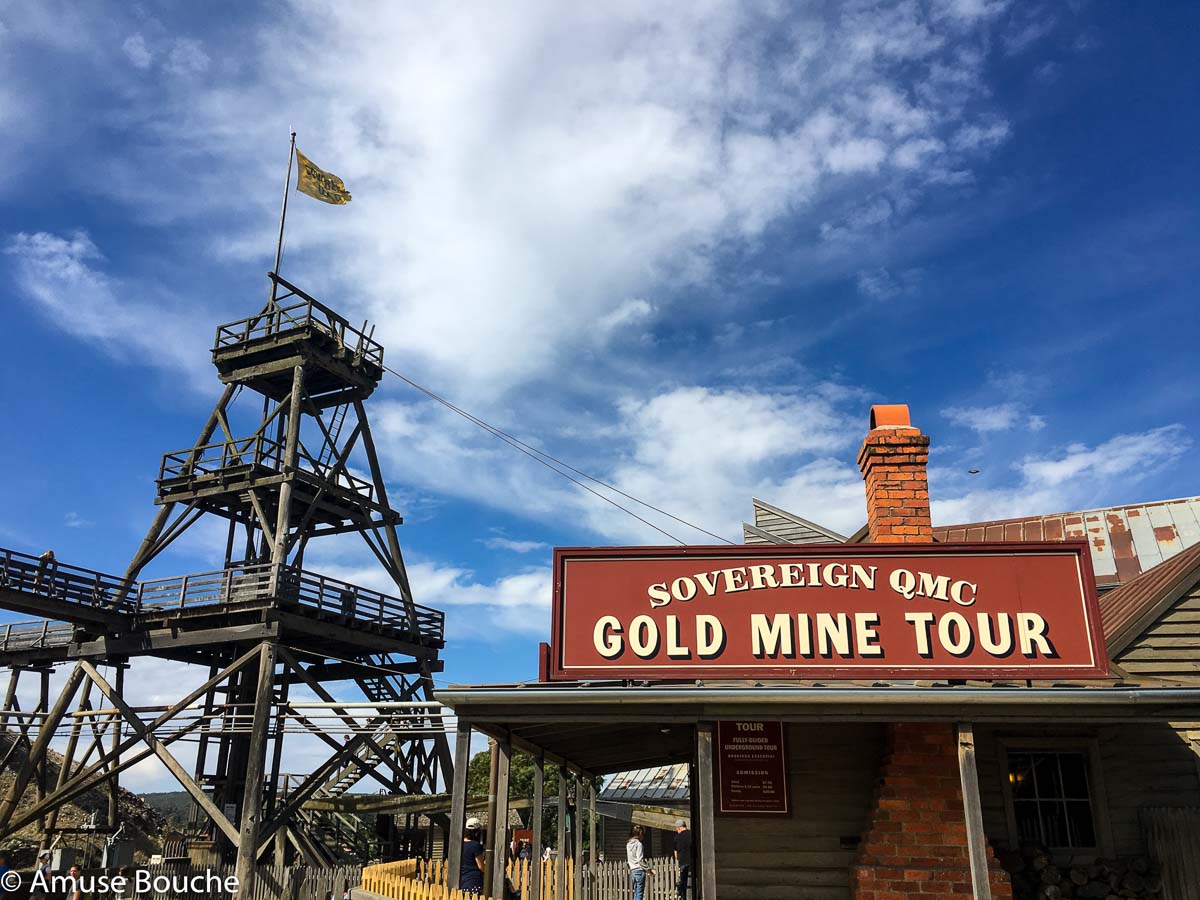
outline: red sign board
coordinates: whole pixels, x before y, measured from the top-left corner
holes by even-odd
[[[719,788],[717,813],[729,815],[787,815],[789,794],[782,722],[769,722],[718,721],[716,729],[717,750],[716,759]]]
[[[1004,544],[838,545],[832,548],[771,545],[670,548],[556,548],[551,648],[547,668],[547,680],[605,679],[784,678],[1052,678],[1104,676],[1108,672],[1090,556],[1085,542]]]

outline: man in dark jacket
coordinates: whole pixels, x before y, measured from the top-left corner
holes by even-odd
[[[677,885],[677,892],[680,900],[687,900],[687,894],[693,855],[692,834],[684,820],[680,819],[675,822],[676,835],[674,845],[674,857],[677,863],[679,871],[679,879]]]

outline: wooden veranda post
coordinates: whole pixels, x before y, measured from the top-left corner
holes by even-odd
[[[583,873],[585,868],[582,864],[583,854],[583,813],[585,805],[583,781],[582,776],[577,775],[574,787],[574,836],[572,857],[574,864],[574,874],[573,883],[575,900],[582,900]]]
[[[276,649],[273,643],[265,642],[261,645],[258,679],[255,696],[254,715],[249,744],[245,780],[245,795],[241,806],[240,833],[237,854],[236,874],[239,900],[246,900],[253,897],[262,813],[261,809],[266,763],[268,729],[271,719]]]
[[[566,829],[567,795],[566,772],[560,764],[559,771],[559,785],[557,811],[557,854],[555,870],[555,900],[566,900],[567,896],[566,863],[566,845],[567,833]]]
[[[532,853],[530,866],[528,900],[541,900],[542,860],[542,842],[544,791],[544,754],[539,753],[534,760],[533,787],[533,803],[531,821],[532,837]]]
[[[505,885],[508,843],[507,838],[511,752],[511,745],[508,738],[495,743],[496,773],[496,798],[494,818],[490,824],[493,837],[491,896],[495,898],[505,898]]]
[[[467,788],[467,778],[470,759],[471,727],[460,720],[457,725],[449,833],[449,844],[446,849],[447,867],[446,885],[452,890],[457,890],[460,884]]]
[[[588,787],[588,825],[589,847],[589,879],[594,884],[595,877],[598,872],[597,831],[597,794],[594,782],[589,778]]]
[[[698,879],[699,897],[703,900],[716,900],[715,838],[714,815],[714,798],[713,723],[701,723],[697,730],[697,800],[699,845],[697,854],[699,865]]]
[[[973,893],[975,900],[991,900],[987,839],[984,830],[973,730],[973,725],[969,723],[957,723],[956,728],[959,767],[964,806]]]
[[[486,812],[486,836],[484,840],[485,850],[484,881],[485,888],[491,888],[497,845],[495,834],[497,791],[498,765],[499,761],[498,756],[497,741],[489,736],[488,740],[489,754],[489,789]]]

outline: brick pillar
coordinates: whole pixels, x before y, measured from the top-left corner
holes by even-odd
[[[875,803],[850,876],[853,900],[934,900],[972,900],[970,863],[955,730],[953,723],[891,723],[888,727],[888,749],[880,770]],[[932,543],[927,472],[929,438],[912,426],[907,405],[873,406],[869,432],[857,457],[866,488],[869,541],[881,543]],[[990,855],[990,876],[993,900],[1012,900],[1011,880]]]
[[[907,405],[885,405],[871,407],[871,428],[858,454],[858,463],[865,482],[869,535],[872,543],[932,542],[927,473],[929,438],[911,425]]]
[[[954,725],[939,723],[895,723],[889,726],[888,750],[881,768],[875,806],[851,873],[851,896],[857,900],[896,900],[919,897],[923,900],[972,900],[971,876]],[[1013,900],[1011,881],[990,853],[990,883],[994,900]]]

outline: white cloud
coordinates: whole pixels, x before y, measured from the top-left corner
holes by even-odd
[[[1122,500],[1128,500],[1129,487],[1183,457],[1192,447],[1192,440],[1182,425],[1170,425],[1144,432],[1116,435],[1094,446],[1073,444],[1047,455],[1028,455],[1014,467],[1019,479],[1012,485],[967,489],[967,476],[943,468],[930,469],[932,512],[935,524],[950,524],[1092,508],[1105,502],[1103,498],[1119,487]]]
[[[1027,429],[1032,432],[1040,431],[1046,427],[1047,423],[1046,417],[1041,415],[1031,415],[1027,418],[1026,425]]]
[[[626,301],[599,319],[597,323],[598,332],[605,337],[609,336],[615,331],[647,320],[655,313],[655,307],[643,299],[633,298]]]
[[[986,124],[971,124],[964,127],[954,135],[953,144],[957,149],[971,151],[992,148],[1006,140],[1010,133],[1009,123],[1002,121],[994,121]]]
[[[138,32],[126,38],[122,45],[122,49],[131,64],[139,69],[148,69],[153,59],[153,54],[150,50],[143,36]]]
[[[906,142],[895,149],[892,154],[892,161],[895,166],[901,169],[910,170],[919,168],[927,157],[940,153],[946,147],[941,140],[934,138],[918,138]]]
[[[1118,435],[1092,448],[1080,443],[1070,445],[1056,458],[1027,457],[1019,466],[1029,483],[1051,486],[1082,478],[1106,479],[1118,475],[1145,474],[1150,470],[1178,459],[1191,447],[1191,440],[1182,425],[1170,425],[1139,433]]]
[[[894,273],[886,268],[880,267],[875,269],[859,271],[856,276],[856,284],[860,293],[875,300],[886,300],[914,293],[920,282],[923,272],[919,269],[909,269]]]
[[[549,545],[544,542],[529,540],[515,540],[499,536],[495,536],[481,540],[488,549],[506,551],[523,554],[538,550],[548,549]]]
[[[65,527],[72,528],[89,528],[93,526],[94,522],[84,518],[78,513],[74,511],[69,511],[65,514],[63,523]]]
[[[133,298],[121,282],[108,276],[98,266],[105,261],[87,233],[78,232],[66,237],[43,232],[14,234],[3,250],[14,260],[17,285],[53,326],[96,344],[104,352],[128,362],[185,371],[207,390],[213,381],[206,356],[210,323],[171,296]]]
[[[1013,403],[1004,403],[991,406],[951,407],[942,410],[942,415],[955,425],[968,428],[980,433],[1003,431],[1013,428],[1021,418],[1019,405]]]
[[[587,7],[547,3],[459,12],[389,4],[302,4],[253,23],[224,43],[183,37],[159,53],[165,70],[185,78],[123,80],[110,106],[84,112],[131,128],[121,155],[98,160],[106,175],[95,187],[145,220],[198,224],[223,262],[258,265],[270,253],[279,153],[289,123],[298,127],[301,147],[347,180],[356,200],[335,211],[296,197],[286,263],[318,296],[335,283],[347,313],[370,314],[391,354],[448,391],[495,398],[570,364],[602,328],[656,315],[688,318],[687,296],[712,288],[714,264],[749,250],[783,222],[849,241],[897,223],[896,199],[967,178],[986,140],[953,139],[965,128],[987,129],[995,117],[977,47],[997,4],[959,1],[930,13],[918,2],[830,10],[703,3],[667,9],[638,5]],[[122,68],[146,62],[137,22],[96,22],[78,29],[84,49],[101,50],[111,29],[123,27]],[[865,199],[889,209],[871,225],[860,213]],[[653,295],[655,310],[628,304]]]
[[[177,76],[186,77],[202,73],[209,67],[210,58],[199,41],[188,39],[177,39],[168,54],[165,67],[168,72]]]
[[[851,174],[863,172],[875,172],[887,154],[886,145],[880,140],[872,138],[855,138],[830,147],[826,154],[826,163],[831,171],[837,174]]]
[[[1008,0],[935,0],[933,7],[935,16],[944,17],[967,23],[973,23],[982,19],[994,18],[1004,11],[1008,6]]]

